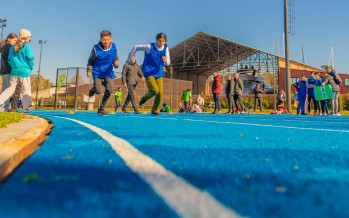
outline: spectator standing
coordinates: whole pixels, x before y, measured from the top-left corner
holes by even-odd
[[[212,91],[213,97],[214,102],[215,106],[213,113],[213,114],[220,113],[221,113],[221,104],[220,100],[221,86],[221,81],[220,77],[217,72],[214,72],[213,75]]]
[[[245,113],[245,107],[243,103],[241,98],[244,88],[243,81],[241,80],[238,72],[237,71],[234,75],[234,101],[237,113],[240,113],[238,104],[239,102],[242,111],[241,112],[241,113]]]
[[[234,86],[235,84],[233,79],[231,75],[232,74],[228,74],[227,78],[226,85],[225,93],[228,100],[228,110],[227,114],[234,114]]]

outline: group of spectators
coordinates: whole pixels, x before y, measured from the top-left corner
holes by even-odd
[[[331,67],[327,67],[324,75],[322,75],[318,72],[311,72],[311,74],[307,79],[305,76],[301,76],[299,81],[293,84],[296,89],[295,93],[296,99],[298,102],[297,110],[297,114],[305,115],[311,113],[311,103],[314,107],[314,115],[327,115],[331,114],[336,116],[340,116],[339,101],[340,86],[342,81],[339,75]],[[329,85],[333,92],[333,96],[330,96],[326,99],[316,99],[315,87],[324,87],[325,85]],[[328,108],[330,104],[333,112],[329,113]]]

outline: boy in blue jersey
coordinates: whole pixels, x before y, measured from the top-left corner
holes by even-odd
[[[308,86],[307,84],[306,77],[302,75],[300,81],[297,82],[292,85],[297,88],[298,92],[298,101],[299,103],[297,107],[297,116],[300,112],[303,115],[308,115],[305,112],[305,104],[306,100],[307,86]]]
[[[310,114],[311,104],[312,101],[314,105],[314,115],[318,115],[317,114],[318,105],[315,99],[314,88],[316,84],[316,79],[314,73],[315,72],[311,72],[311,74],[309,78],[307,79],[308,87],[308,114]]]
[[[119,63],[116,45],[112,41],[112,36],[111,32],[107,30],[103,30],[100,34],[100,42],[94,46],[91,52],[90,56],[88,60],[87,72],[87,76],[89,77],[93,76],[94,83],[93,87],[89,92],[89,96],[91,97],[95,94],[100,94],[102,86],[106,87],[105,88],[104,97],[103,95],[102,101],[97,113],[102,116],[108,116],[104,109],[107,102],[112,92],[112,82],[115,77],[113,70],[113,66],[118,69]]]
[[[138,51],[145,51],[145,55],[144,60],[142,67],[142,71],[146,81],[149,91],[146,95],[142,97],[140,101],[139,106],[141,106],[148,100],[155,96],[154,103],[151,112],[152,115],[161,115],[158,110],[163,94],[163,88],[164,66],[170,65],[170,60],[169,51],[168,47],[166,43],[167,39],[166,35],[163,33],[159,33],[156,37],[156,43],[152,43],[144,45],[136,45],[129,54],[128,60],[131,61],[132,56]]]

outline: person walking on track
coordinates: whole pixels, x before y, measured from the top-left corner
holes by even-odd
[[[132,55],[131,60],[132,61],[127,61],[125,65],[123,67],[122,76],[122,80],[123,86],[127,89],[128,93],[127,97],[122,108],[122,113],[127,113],[126,107],[127,107],[130,101],[131,101],[132,106],[135,114],[139,114],[136,103],[135,102],[135,91],[136,87],[138,84],[138,77],[142,78],[143,82],[145,80],[143,76],[142,72],[139,66],[136,62],[136,59],[134,55]]]

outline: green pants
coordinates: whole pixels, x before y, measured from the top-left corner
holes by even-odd
[[[158,78],[155,79],[153,76],[150,76],[146,78],[146,83],[149,90],[145,95],[143,99],[148,100],[153,97],[156,96],[154,102],[152,109],[152,112],[157,112],[162,99],[163,93],[163,79],[162,77]]]

